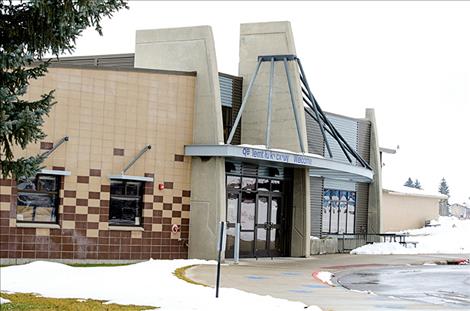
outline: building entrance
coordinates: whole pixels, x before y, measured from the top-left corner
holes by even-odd
[[[291,173],[288,169],[257,166],[250,164],[228,162],[226,171],[227,191],[226,219],[227,225],[227,237],[226,258],[233,258],[234,254],[235,232],[236,223],[240,223],[241,227],[240,242],[240,257],[269,257],[288,256],[290,247],[290,232],[291,206],[290,201]]]

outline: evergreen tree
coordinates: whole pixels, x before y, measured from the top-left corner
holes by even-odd
[[[40,62],[45,54],[50,53],[57,56],[74,50],[76,39],[85,28],[92,26],[101,36],[102,30],[100,23],[102,17],[111,17],[113,13],[122,8],[128,8],[124,0],[97,0],[93,1],[79,0],[34,0],[17,2],[0,0],[0,169],[2,177],[32,176],[39,170],[43,157],[39,155],[32,156],[25,158],[15,158],[13,151],[15,146],[25,149],[28,144],[35,142],[46,137],[41,127],[54,102],[53,90],[33,101],[25,101],[22,96],[26,94],[30,79],[36,79],[46,74],[49,61]]]
[[[404,186],[409,187],[414,187],[414,184],[411,178],[409,177],[407,181],[405,182]]]
[[[444,177],[443,177],[439,185],[439,190],[438,188],[439,193],[449,196],[450,193],[448,185]]]
[[[413,187],[418,189],[422,189],[422,187],[418,179],[416,179],[414,183]]]
[[[448,198],[444,199],[441,199],[439,202],[440,212],[438,213],[442,216],[449,216],[450,212],[449,211],[449,207]],[[446,181],[444,177],[443,177],[439,185],[439,190],[438,188],[439,193],[449,196],[450,192],[449,188]]]

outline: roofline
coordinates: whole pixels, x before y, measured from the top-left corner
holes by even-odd
[[[397,150],[396,149],[381,147],[379,147],[379,151],[383,153],[394,154],[396,154]]]
[[[89,55],[85,56],[72,56],[44,58],[42,61],[49,59],[51,60],[49,67],[54,68],[66,68],[73,69],[73,68],[116,71],[156,73],[162,74],[173,75],[196,76],[197,75],[196,71],[190,71],[168,70],[158,69],[140,68],[134,67],[134,61],[135,53],[121,53],[119,54]],[[132,68],[129,63],[128,66],[110,65],[100,66],[98,60],[101,59],[120,59],[126,59],[132,62]],[[79,61],[81,60],[95,63],[95,65],[70,63],[67,61]],[[40,61],[34,62],[39,64]]]
[[[243,79],[243,77],[233,75],[225,73],[219,72],[218,71],[218,75],[221,76],[233,79],[242,81]]]
[[[167,70],[157,69],[137,68],[133,68],[104,66],[100,67],[99,66],[81,65],[76,65],[56,63],[50,63],[49,68],[63,68],[72,69],[93,70],[110,71],[133,72],[151,73],[158,74],[174,75],[189,76],[197,76],[197,71],[181,71]]]
[[[389,189],[383,188],[383,191],[392,195],[401,196],[421,197],[433,198],[440,199],[446,199],[449,197],[445,195],[433,194],[429,194],[425,193],[421,194],[417,193],[407,193],[395,190],[391,190]]]
[[[325,114],[334,116],[344,118],[355,121],[369,122],[371,121],[366,118],[357,118],[349,116],[343,115],[336,113],[325,111],[324,112]]]

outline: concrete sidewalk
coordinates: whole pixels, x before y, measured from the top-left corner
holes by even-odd
[[[344,310],[389,310],[393,309],[408,310],[449,310],[451,307],[428,304],[348,290],[340,286],[330,286],[313,277],[312,272],[326,271],[338,273],[356,269],[379,269],[386,266],[417,265],[465,257],[461,255],[362,255],[334,254],[315,256],[307,259],[303,258],[265,258],[257,260],[253,259],[244,259],[237,265],[229,261],[221,267],[221,287],[234,288],[262,295],[269,295],[274,297],[303,302],[308,305],[316,305],[325,310],[339,311]],[[216,266],[202,265],[187,270],[187,275],[190,279],[214,287],[216,275]],[[223,288],[219,294],[223,295]]]

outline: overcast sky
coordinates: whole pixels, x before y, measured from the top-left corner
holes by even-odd
[[[236,75],[238,70],[239,24],[247,22],[278,21],[291,21],[297,53],[301,59],[313,93],[324,110],[356,117],[364,117],[365,108],[376,108],[380,146],[392,148],[400,146],[396,155],[385,155],[384,185],[402,185],[408,177],[419,180],[426,191],[437,190],[441,177],[447,178],[451,193],[451,202],[462,202],[470,197],[470,188],[468,183],[470,150],[470,96],[470,3],[466,2],[273,2],[130,2],[130,9],[117,13],[112,20],[103,21],[103,37],[88,29],[78,41],[75,55],[125,53],[134,52],[135,30],[202,25],[211,25],[214,33],[219,71]]]

